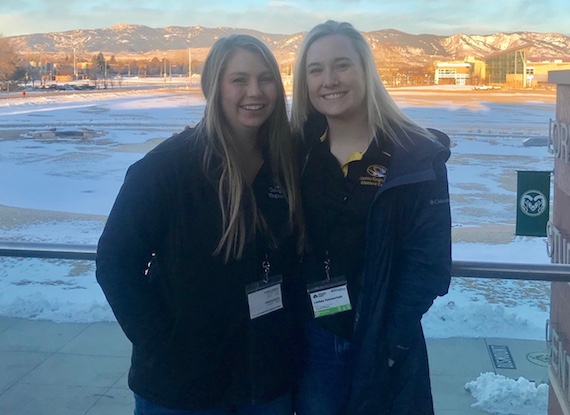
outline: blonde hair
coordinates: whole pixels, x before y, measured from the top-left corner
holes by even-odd
[[[233,138],[233,133],[222,109],[221,94],[221,82],[228,63],[236,49],[246,50],[262,58],[276,82],[278,95],[273,112],[261,127],[258,134],[258,141],[264,153],[268,155],[274,177],[281,186],[289,206],[289,216],[291,231],[302,222],[294,147],[287,115],[286,97],[276,59],[266,45],[256,38],[248,35],[232,35],[215,42],[207,57],[202,71],[201,86],[206,102],[204,117],[197,127],[202,133],[198,135],[206,141],[206,149],[203,161],[206,172],[210,171],[210,166],[215,158],[221,160],[218,195],[222,213],[222,235],[214,254],[222,254],[225,263],[231,258],[240,259],[244,251],[245,244],[253,238],[257,229],[266,227],[264,219],[257,212],[254,194],[244,177],[237,159],[238,150],[236,146],[239,141]]]
[[[340,35],[347,38],[360,58],[364,73],[366,96],[365,102],[370,133],[374,136],[378,130],[382,131],[386,137],[396,144],[403,145],[395,130],[396,129],[409,138],[408,132],[414,132],[433,140],[432,134],[418,125],[402,112],[387,91],[379,76],[371,49],[364,36],[349,23],[330,20],[316,26],[308,32],[303,41],[298,53],[294,69],[293,86],[293,100],[291,112],[291,123],[293,131],[303,137],[303,128],[310,115],[318,112],[310,102],[308,91],[306,63],[308,50],[315,41],[328,35]]]

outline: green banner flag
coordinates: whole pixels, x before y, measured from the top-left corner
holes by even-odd
[[[550,191],[550,171],[517,171],[517,203],[516,226],[516,235],[545,237],[546,235],[546,226],[549,219]]]

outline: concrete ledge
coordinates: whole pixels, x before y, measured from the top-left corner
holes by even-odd
[[[559,70],[557,71],[549,71],[548,74],[548,81],[549,83],[558,84],[566,84],[570,85],[570,70]]]

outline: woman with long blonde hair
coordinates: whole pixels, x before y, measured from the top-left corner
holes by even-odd
[[[303,275],[306,281],[310,312],[305,331],[307,347],[297,396],[296,413],[300,415],[433,415],[426,347],[420,320],[436,296],[446,294],[450,280],[451,252],[451,225],[446,167],[449,139],[445,134],[419,126],[401,111],[385,89],[378,74],[371,50],[365,38],[349,23],[328,21],[314,27],[305,37],[299,50],[294,75],[292,126],[304,146],[301,184],[307,232],[308,250],[303,261]]]
[[[135,393],[135,415],[262,415],[292,415],[291,394],[295,379],[299,338],[296,314],[299,300],[295,271],[302,224],[295,156],[287,115],[286,100],[276,60],[263,42],[251,36],[235,35],[220,39],[214,44],[204,64],[201,83],[206,102],[204,117],[195,128],[190,128],[166,140],[129,168],[98,244],[97,259],[97,278],[124,332],[134,346],[128,384]]]

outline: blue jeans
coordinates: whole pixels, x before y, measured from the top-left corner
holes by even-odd
[[[292,399],[290,394],[284,395],[270,402],[251,405],[240,406],[226,410],[217,409],[191,410],[182,410],[165,408],[152,403],[136,394],[135,395],[135,406],[134,415],[293,415],[292,404]]]
[[[349,363],[352,351],[352,344],[346,340],[322,328],[315,320],[308,322],[306,329],[306,344],[305,359],[302,369],[294,406],[297,415],[338,415],[343,413],[348,396],[350,376]]]

